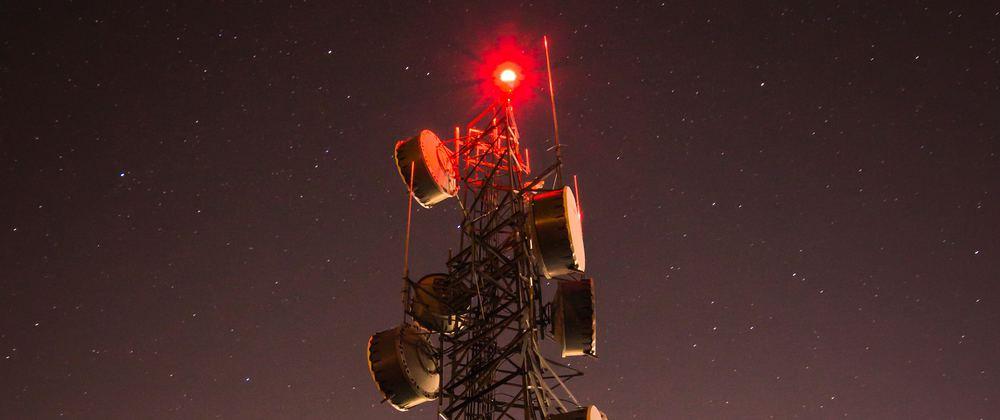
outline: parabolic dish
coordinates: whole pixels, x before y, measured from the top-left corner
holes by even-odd
[[[585,256],[581,217],[573,192],[568,186],[561,189],[544,191],[532,195],[530,199],[531,219],[529,229],[532,233],[533,243],[542,273],[548,278],[585,270]]]
[[[370,338],[368,346],[368,362],[371,375],[381,393],[397,410],[404,411],[422,403],[436,399],[439,385],[439,377],[437,365],[431,352],[431,344],[428,339],[426,330],[414,325],[402,325],[395,328],[377,333]]]
[[[459,330],[463,326],[459,316],[466,311],[471,304],[471,295],[466,293],[461,289],[459,284],[453,283],[447,274],[437,273],[425,276],[418,281],[414,291],[413,299],[411,306],[415,320],[423,327],[436,332],[449,333]]]
[[[411,186],[411,164],[412,166],[412,194],[419,204],[427,209],[442,201],[455,195],[458,189],[453,159],[451,153],[434,133],[429,130],[422,130],[419,135],[397,142],[394,155],[397,168],[407,188]]]
[[[596,299],[593,279],[585,279],[578,281],[559,281],[553,307],[554,327],[554,334],[556,341],[561,345],[562,357],[587,355],[596,356]]]

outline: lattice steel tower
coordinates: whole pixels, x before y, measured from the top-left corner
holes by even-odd
[[[408,269],[410,212],[407,219],[402,296],[405,318],[400,326],[371,336],[368,348],[369,367],[378,389],[393,406],[403,411],[425,402],[437,401],[439,417],[450,420],[511,419],[535,420],[608,419],[595,406],[581,406],[565,383],[583,373],[542,355],[541,341],[549,337],[558,344],[563,357],[596,355],[596,327],[594,281],[583,276],[585,261],[579,204],[572,188],[565,185],[558,133],[554,148],[555,161],[535,176],[531,172],[528,151],[521,146],[510,95],[524,77],[514,63],[503,63],[494,74],[504,94],[462,129],[456,128],[454,138],[442,141],[428,129],[395,145],[395,161],[410,196],[421,205],[428,208],[455,196],[463,214],[458,252],[447,259],[447,272],[427,275],[412,282]],[[549,71],[549,89],[556,132],[554,95]],[[546,292],[555,295],[549,304],[542,298]],[[555,287],[543,287],[543,283],[555,283]]]

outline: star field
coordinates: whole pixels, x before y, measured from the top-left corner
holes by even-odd
[[[889,6],[837,2],[722,5],[689,2],[457,3],[260,1],[251,3],[96,5],[75,2],[8,5],[0,15],[0,354],[0,412],[4,418],[259,418],[432,419],[433,404],[403,414],[382,403],[364,363],[367,336],[398,322],[406,196],[390,156],[394,142],[428,127],[443,136],[478,113],[483,103],[472,77],[477,55],[499,35],[513,35],[537,49],[543,34],[551,36],[561,136],[568,173],[579,175],[589,273],[597,282],[600,359],[566,359],[587,375],[570,383],[575,394],[617,419],[840,418],[992,418],[1000,409],[998,363],[1000,296],[1000,6],[920,2]],[[438,272],[458,239],[459,210],[452,201],[429,210],[415,208],[411,271]],[[551,158],[552,136],[544,90],[518,108],[519,128],[536,168]]]

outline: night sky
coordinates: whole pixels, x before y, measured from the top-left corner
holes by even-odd
[[[100,6],[51,2],[0,5],[0,418],[250,418],[433,419],[432,403],[406,414],[384,405],[366,369],[365,347],[369,334],[397,325],[407,195],[390,157],[394,142],[429,127],[444,138],[484,105],[475,78],[476,59],[501,35],[515,36],[539,60],[542,34],[551,36],[559,116],[567,173],[579,175],[589,274],[597,280],[600,359],[573,359],[588,375],[571,383],[579,399],[596,404],[613,419],[755,419],[762,418],[961,419],[996,418],[1000,405],[1000,7],[903,2],[895,6],[800,2],[707,6],[701,2],[444,3],[320,1]],[[459,214],[454,200],[414,214],[412,270],[415,275],[443,270],[449,247],[457,247]],[[552,131],[544,89],[518,107],[521,133],[537,169],[551,159]]]

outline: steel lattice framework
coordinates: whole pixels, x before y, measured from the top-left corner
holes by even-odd
[[[490,123],[483,129],[468,128],[468,135],[457,140],[458,155],[466,158],[459,165],[461,175],[463,219],[460,251],[448,260],[449,275],[460,281],[454,285],[473,294],[472,306],[463,319],[464,329],[453,334],[441,334],[438,354],[443,377],[440,395],[440,414],[446,419],[496,419],[503,418],[544,419],[549,414],[566,411],[579,405],[573,395],[565,385],[565,381],[583,373],[542,356],[540,347],[549,319],[548,306],[543,303],[541,283],[545,279],[537,273],[535,258],[525,227],[527,223],[526,193],[542,186],[546,180],[559,183],[559,161],[531,179],[525,155],[520,152],[519,135],[510,101],[487,110],[493,118],[482,118]]]

